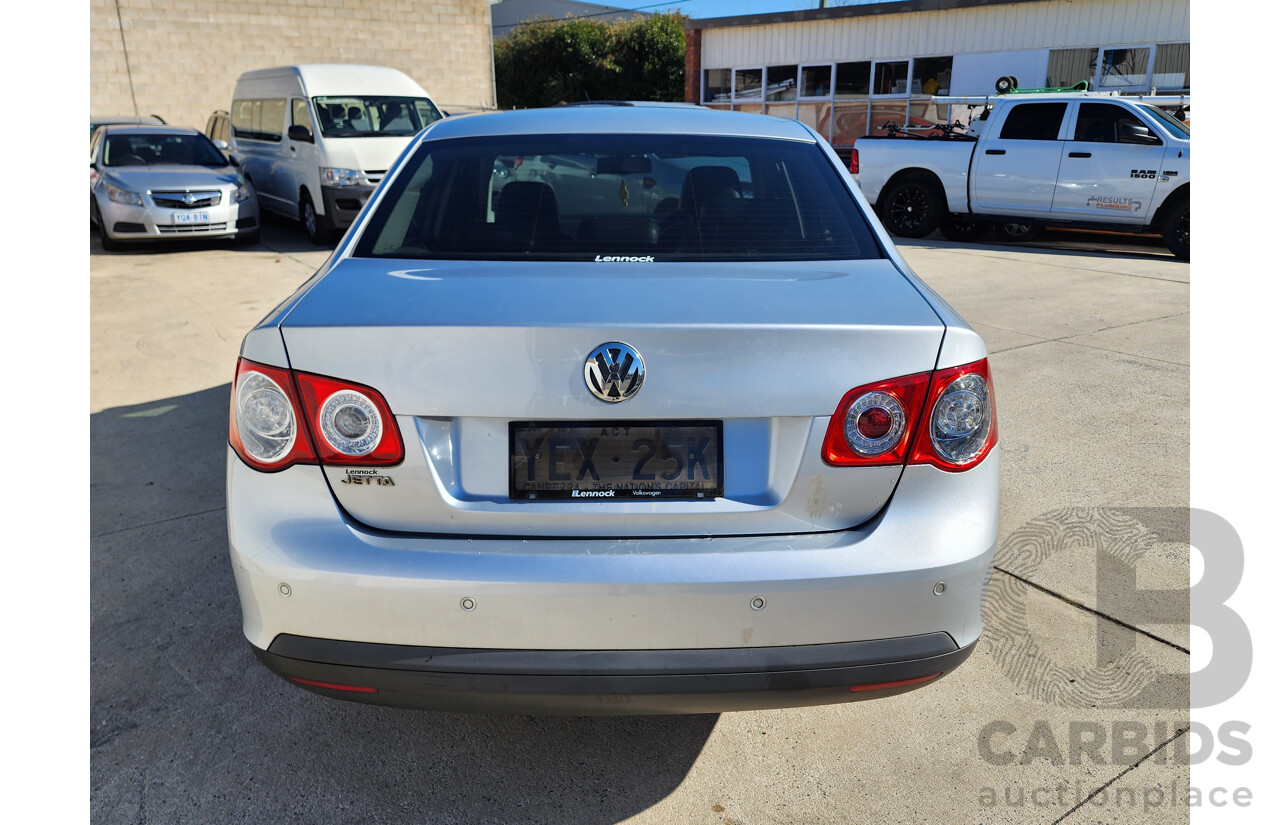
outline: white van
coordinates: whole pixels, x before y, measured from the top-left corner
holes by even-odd
[[[335,231],[348,228],[377,184],[414,135],[443,116],[423,88],[402,72],[388,67],[334,64],[280,67],[246,72],[237,80],[230,112],[232,151],[258,193],[261,207],[301,221],[310,239],[316,244],[328,243]]]

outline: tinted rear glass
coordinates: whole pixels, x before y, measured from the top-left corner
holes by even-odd
[[[201,134],[151,134],[128,133],[107,135],[102,164],[111,167],[162,165],[192,165],[222,167],[227,165],[227,160],[208,138]]]
[[[363,257],[511,260],[586,260],[638,257],[669,261],[734,260],[835,260],[882,257],[871,231],[837,170],[814,144],[770,139],[659,135],[549,135],[446,140],[424,143],[397,175],[361,237],[354,254]]]

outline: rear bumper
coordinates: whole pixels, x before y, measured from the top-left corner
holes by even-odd
[[[444,711],[601,715],[707,713],[825,704],[888,696],[928,685],[966,660],[976,642],[960,649],[947,633],[837,644],[781,647],[651,651],[482,650],[373,644],[280,635],[267,651],[253,649],[268,668],[305,688],[324,695],[366,703]]]

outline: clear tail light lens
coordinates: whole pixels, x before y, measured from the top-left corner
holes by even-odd
[[[232,448],[249,466],[262,471],[278,471],[294,464],[363,465],[388,466],[401,463],[404,455],[403,444],[388,405],[375,389],[345,381],[263,365],[240,359],[232,394],[229,438]]]
[[[921,373],[857,387],[845,395],[830,422],[823,445],[823,460],[831,466],[874,466],[912,464],[930,464],[948,471],[966,470],[982,461],[997,442],[996,414],[988,363],[984,360],[931,373]]]
[[[997,423],[994,394],[987,359],[936,372],[931,383],[928,404],[928,433],[921,433],[913,447],[910,463],[929,463],[944,470],[955,471],[968,469],[982,461],[998,441]]]
[[[280,470],[297,463],[316,463],[307,433],[302,430],[292,376],[288,370],[270,367],[241,359],[237,366],[236,378],[232,393],[229,438],[232,447],[245,462],[256,469],[266,471]]]

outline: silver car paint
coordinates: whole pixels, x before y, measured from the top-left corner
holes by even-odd
[[[961,648],[977,639],[981,630],[981,596],[990,571],[997,536],[999,448],[965,474],[920,465],[907,467],[891,503],[873,520],[857,529],[795,536],[576,540],[416,536],[369,531],[347,518],[336,505],[319,467],[299,465],[271,475],[255,472],[228,450],[228,530],[247,639],[263,650],[280,633],[378,643],[477,648],[599,650],[759,647],[865,640],[946,631]],[[751,610],[750,601],[758,595],[766,598],[765,610]],[[461,598],[475,599],[474,611],[460,609]],[[933,592],[938,581],[947,584],[941,596]]]

